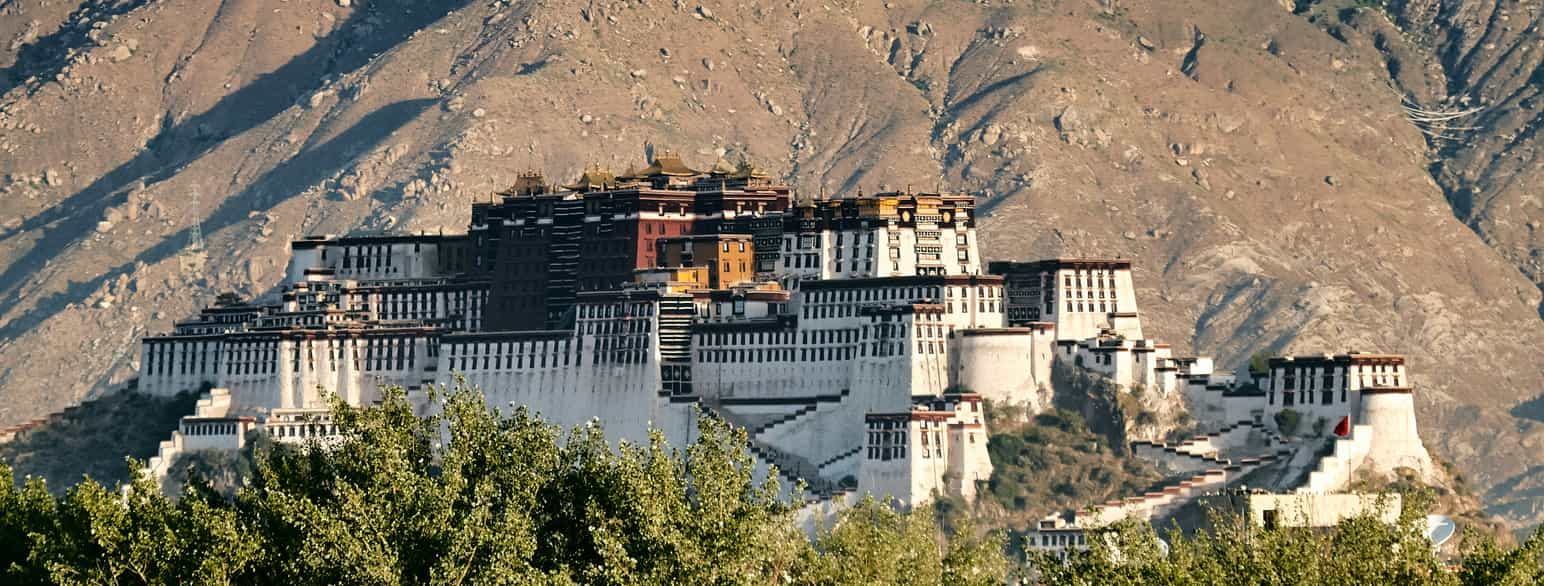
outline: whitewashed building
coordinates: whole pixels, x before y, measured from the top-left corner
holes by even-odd
[[[335,428],[321,413],[333,395],[352,405],[371,405],[386,384],[418,392],[465,378],[503,412],[525,406],[552,422],[570,427],[597,419],[613,437],[641,440],[654,428],[678,446],[691,440],[696,412],[706,411],[746,429],[761,474],[776,466],[786,481],[803,479],[817,496],[851,489],[894,496],[911,506],[943,493],[972,498],[993,470],[985,452],[984,404],[1017,404],[1035,411],[1051,405],[1051,365],[1061,361],[1108,378],[1127,391],[1195,403],[1206,421],[1266,420],[1288,405],[1325,417],[1349,413],[1380,426],[1406,426],[1409,433],[1361,434],[1353,454],[1376,442],[1411,460],[1414,429],[1395,390],[1405,383],[1402,363],[1362,355],[1336,360],[1281,359],[1266,384],[1246,392],[1204,358],[1175,358],[1167,345],[1143,338],[1129,260],[1081,259],[991,263],[984,275],[974,228],[974,201],[970,195],[893,192],[799,202],[749,164],[698,173],[670,154],[639,173],[617,176],[596,167],[560,191],[532,173],[494,201],[473,203],[468,235],[310,236],[293,242],[287,278],[273,298],[249,303],[224,295],[214,306],[142,342],[139,389],[160,395],[212,386],[228,389],[232,415],[249,416],[285,442],[325,437]],[[1339,480],[1332,465],[1320,484]]]

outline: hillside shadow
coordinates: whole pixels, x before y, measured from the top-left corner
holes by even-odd
[[[170,397],[146,395],[126,389],[82,402],[76,407],[51,415],[43,424],[24,433],[17,440],[0,446],[0,459],[12,465],[12,478],[0,478],[18,485],[28,477],[44,478],[50,493],[61,494],[87,476],[109,487],[127,481],[130,469],[123,459],[130,458],[143,462],[156,455],[160,444],[177,428],[180,417],[193,411],[200,393],[186,392]]]
[[[89,35],[91,22],[113,19],[147,4],[147,0],[108,1],[85,2],[69,14],[55,31],[20,47],[12,66],[0,68],[0,95],[20,86],[25,77],[35,76],[39,81],[27,90],[30,97],[43,85],[53,80],[69,64],[70,48],[95,45]]]
[[[349,163],[355,153],[373,148],[401,127],[438,102],[434,99],[417,99],[397,102],[371,112],[348,129],[325,143],[303,150],[277,166],[240,192],[228,198],[201,222],[204,231],[212,233],[244,220],[256,201],[261,201],[271,207],[295,197],[306,187],[327,179]],[[74,282],[64,291],[40,300],[32,309],[0,327],[0,339],[13,338],[40,324],[69,304],[84,301],[86,297],[119,274],[131,271],[137,263],[153,264],[176,255],[190,238],[191,227],[165,237],[129,261],[108,269],[89,281]],[[277,199],[270,199],[265,196],[276,193],[290,194]]]
[[[1544,422],[1544,394],[1522,402],[1514,406],[1509,410],[1509,414],[1515,417],[1540,422]]]
[[[367,18],[366,9],[358,9],[306,52],[225,97],[204,112],[164,128],[138,154],[64,200],[24,222],[7,238],[42,234],[23,255],[0,272],[0,307],[18,303],[22,284],[73,241],[92,232],[108,207],[125,202],[130,186],[155,184],[167,179],[220,144],[220,139],[250,130],[290,107],[300,97],[320,89],[328,73],[354,70],[368,63],[374,56],[410,38],[413,33],[466,4],[466,0],[442,2],[403,1],[372,3],[370,10],[384,21],[368,35],[354,35],[354,23]],[[220,129],[217,137],[205,136],[208,128]],[[2,328],[6,332],[16,332],[15,321]]]

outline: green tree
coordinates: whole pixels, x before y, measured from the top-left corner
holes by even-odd
[[[1468,530],[1463,537],[1463,564],[1458,576],[1463,585],[1491,585],[1514,586],[1544,584],[1544,571],[1539,560],[1544,553],[1544,526],[1539,526],[1532,535],[1516,548],[1500,547],[1492,535]]]
[[[401,389],[386,390],[379,405],[356,409],[336,402],[332,414],[342,436],[336,442],[303,446],[263,443],[250,456],[256,473],[232,494],[207,482],[195,468],[177,499],[165,498],[150,480],[134,473],[132,484],[109,489],[89,478],[56,497],[38,480],[0,487],[0,583],[117,584],[921,584],[988,585],[1026,573],[1047,584],[1539,584],[1544,532],[1511,549],[1475,535],[1465,537],[1461,571],[1447,571],[1424,538],[1425,493],[1408,494],[1398,523],[1390,525],[1373,516],[1351,518],[1328,530],[1255,527],[1234,514],[1212,512],[1209,528],[1189,536],[1170,530],[1164,542],[1147,522],[1126,521],[1089,533],[1089,549],[1062,560],[1031,554],[1029,566],[1009,562],[1003,534],[979,530],[971,506],[953,498],[911,509],[867,497],[839,513],[810,540],[797,523],[803,502],[782,498],[775,471],[759,482],[744,431],[704,413],[698,417],[697,439],[683,449],[671,448],[657,432],[641,443],[609,441],[599,424],[564,431],[521,409],[504,415],[488,408],[477,390],[462,385],[433,397],[429,416],[420,416]],[[1089,433],[1071,413],[1041,414],[1018,435],[993,438],[993,451],[1033,460],[1049,454],[1029,449],[1064,436]]]
[[[1301,424],[1302,415],[1295,410],[1288,408],[1277,412],[1273,417],[1279,431],[1282,435],[1291,436],[1297,432]]]
[[[1251,355],[1248,365],[1248,371],[1254,377],[1261,377],[1269,374],[1269,365],[1270,353],[1262,350]]]

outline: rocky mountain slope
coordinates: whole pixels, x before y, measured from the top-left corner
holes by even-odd
[[[139,335],[163,330],[224,290],[261,294],[280,279],[288,238],[318,232],[461,229],[468,204],[532,168],[565,179],[593,161],[619,170],[642,161],[646,144],[676,148],[699,167],[745,155],[791,178],[804,194],[944,185],[982,194],[986,253],[996,259],[1079,254],[1135,258],[1141,304],[1155,337],[1239,363],[1253,351],[1399,351],[1412,356],[1425,438],[1488,493],[1493,510],[1523,524],[1544,518],[1544,401],[1538,253],[1535,148],[1539,46],[1537,1],[1237,2],[1190,0],[845,1],[585,0],[422,2],[407,0],[56,0],[0,3],[0,425],[52,411],[119,384],[133,373]],[[208,239],[209,261],[197,271],[179,256],[196,232]]]

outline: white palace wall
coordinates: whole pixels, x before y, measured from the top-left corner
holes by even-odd
[[[236,404],[243,409],[281,409],[326,407],[328,394],[336,394],[351,405],[367,405],[379,399],[379,389],[383,384],[416,388],[432,377],[427,374],[439,347],[429,336],[408,331],[373,332],[365,338],[348,331],[317,331],[313,337],[282,336],[278,334],[247,333],[226,335],[222,339],[179,336],[146,339],[142,344],[140,391],[160,395],[170,395],[210,385],[229,389]]]
[[[579,318],[576,329],[583,334],[564,332],[507,332],[446,335],[436,371],[440,385],[453,385],[458,374],[483,392],[489,405],[507,413],[523,405],[550,423],[570,427],[599,419],[612,437],[644,442],[650,429],[659,429],[673,445],[685,445],[696,427],[691,402],[673,402],[662,393],[661,365],[656,304],[645,300],[615,304],[627,310],[605,318]]]
[[[1375,429],[1367,455],[1362,465],[1371,472],[1386,477],[1394,474],[1398,468],[1410,468],[1426,479],[1435,477],[1435,467],[1418,434],[1412,392],[1408,389],[1366,389],[1361,394],[1361,403],[1357,421]]]
[[[975,499],[977,482],[989,479],[993,469],[986,449],[987,437],[979,395],[951,395],[935,401],[920,401],[918,406],[901,413],[872,413],[865,417],[866,434],[857,475],[860,489],[877,497],[894,497],[901,506],[915,506],[931,499],[935,494],[955,494],[970,500]]]
[[[950,338],[951,370],[955,386],[974,392],[994,403],[1024,405],[1036,412],[1048,406],[1051,367],[1054,356],[1055,332],[1051,327],[1030,327],[1025,328],[973,329],[956,331]]]

